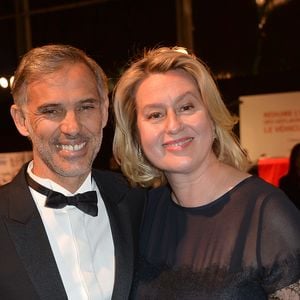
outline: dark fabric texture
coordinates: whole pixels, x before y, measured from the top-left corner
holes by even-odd
[[[46,196],[47,196],[45,206],[55,209],[60,209],[68,205],[72,205],[76,207],[80,210],[92,216],[97,216],[98,212],[97,201],[98,203],[97,195],[96,191],[90,191],[83,193],[79,193],[72,196],[66,196],[63,194],[50,189],[40,184],[31,178],[27,172],[26,174],[26,180],[29,186],[38,192]]]
[[[178,206],[171,200],[170,191],[167,186],[152,190],[146,205],[141,231],[140,248],[140,258],[136,270],[131,299],[201,299],[239,300],[244,299],[266,299],[268,295],[299,280],[300,276],[300,213],[282,191],[256,177],[252,176],[246,179],[218,199],[211,203],[200,207],[192,208],[186,208]]]
[[[33,300],[37,299],[44,300],[65,300],[67,297],[48,239],[45,229],[26,182],[25,176],[27,165],[25,165],[11,183],[0,187],[0,299],[11,300],[28,299]],[[92,175],[96,182],[106,207],[110,222],[115,250],[115,282],[113,291],[112,300],[123,300],[128,298],[133,276],[134,257],[137,253],[138,241],[138,234],[145,197],[145,191],[141,189],[131,189],[123,177],[114,172],[93,170]]]

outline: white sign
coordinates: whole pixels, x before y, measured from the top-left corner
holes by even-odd
[[[0,185],[2,185],[12,180],[12,179],[17,173],[20,169],[24,163],[32,159],[32,152],[30,151],[25,151],[23,152],[1,153],[0,154]]]
[[[300,92],[290,92],[286,93],[268,94],[245,96],[241,96],[239,108],[240,114],[240,138],[242,147],[246,149],[252,162],[256,162],[261,157],[289,157],[293,145],[300,142]]]

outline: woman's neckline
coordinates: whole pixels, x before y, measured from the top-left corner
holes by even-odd
[[[255,177],[252,175],[250,175],[246,177],[237,182],[234,186],[232,186],[229,188],[223,193],[215,198],[215,199],[208,203],[197,205],[199,206],[192,206],[192,207],[181,205],[177,203],[173,199],[171,195],[172,195],[172,191],[170,187],[168,187],[168,188],[170,192],[170,200],[173,205],[179,208],[187,210],[202,209],[204,209],[213,206],[218,203],[222,201],[225,198],[231,193],[233,193],[236,189],[245,184],[249,180],[251,180]]]

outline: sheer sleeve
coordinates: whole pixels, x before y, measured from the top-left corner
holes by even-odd
[[[300,300],[300,281],[290,285],[289,286],[279,290],[272,294],[268,296],[268,300]]]
[[[292,203],[281,193],[267,197],[261,212],[260,233],[260,240],[259,253],[260,263],[264,271],[264,280],[263,284],[266,290],[269,294],[276,293],[273,295],[286,295],[288,298],[277,298],[280,299],[299,299],[300,260],[300,213]],[[289,298],[287,296],[297,292],[297,298]]]

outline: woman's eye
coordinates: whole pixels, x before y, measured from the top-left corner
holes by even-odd
[[[162,115],[162,113],[158,112],[152,112],[154,113],[150,113],[147,117],[149,119],[157,119],[161,117]]]
[[[180,110],[183,111],[187,111],[192,109],[195,107],[191,104],[189,104],[181,106]]]
[[[95,108],[94,105],[85,105],[81,107],[78,109],[82,111],[93,109]]]

